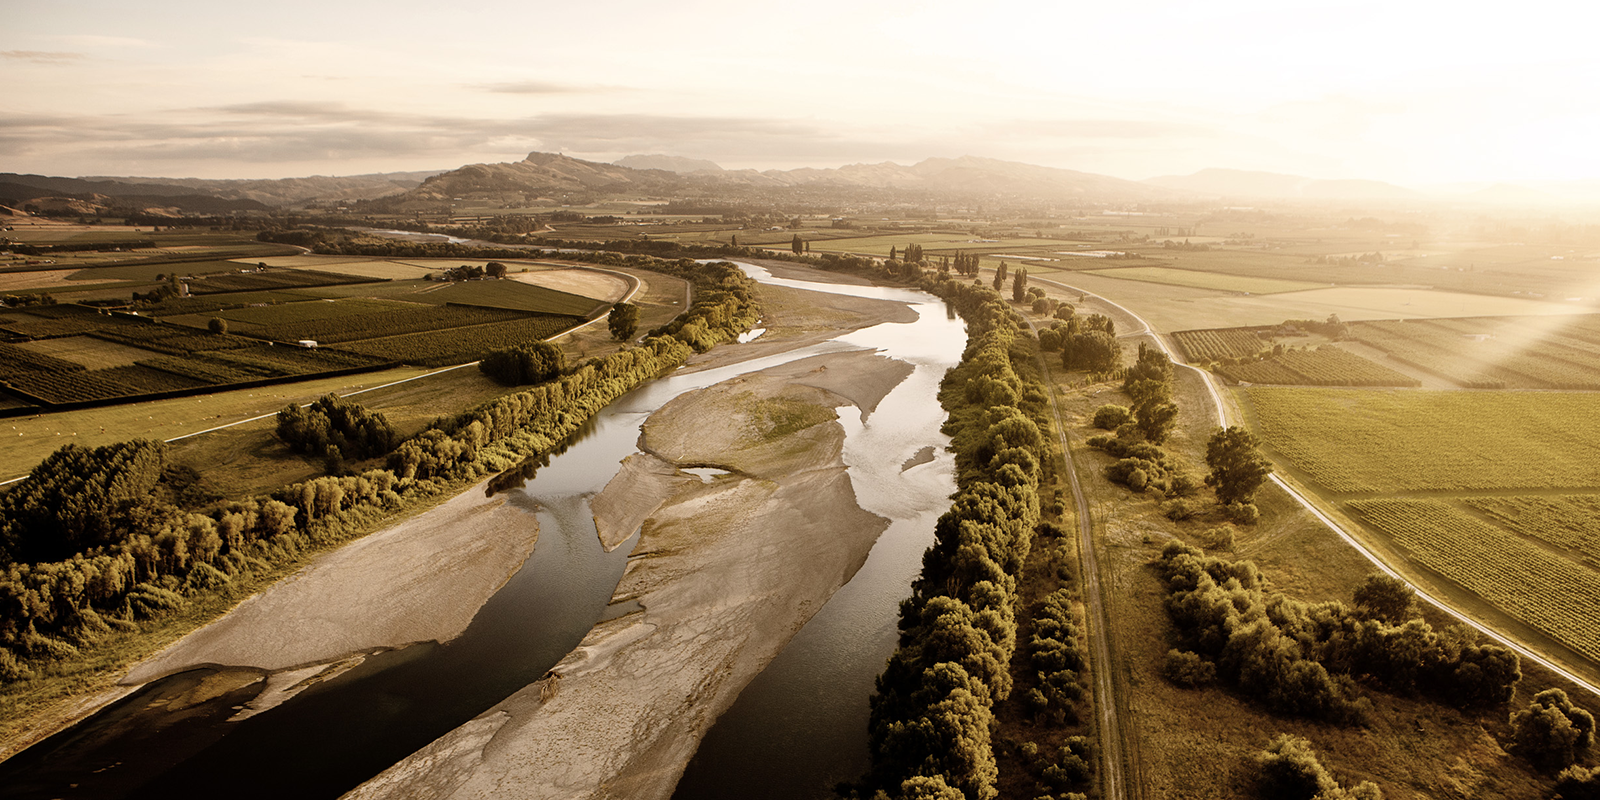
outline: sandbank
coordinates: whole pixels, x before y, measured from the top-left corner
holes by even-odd
[[[860,509],[842,460],[843,428],[834,417],[793,430],[771,424],[777,419],[818,417],[817,411],[851,404],[844,396],[802,381],[848,384],[889,370],[886,359],[863,351],[827,355],[748,375],[678,397],[647,419],[641,449],[593,503],[598,515],[641,515],[641,507],[611,500],[611,496],[639,497],[643,506],[659,505],[644,515],[643,531],[612,601],[635,601],[641,610],[600,624],[546,676],[346,795],[363,800],[425,796],[439,798],[668,798],[701,739],[722,712],[825,602],[857,572],[887,521]],[[685,480],[677,467],[715,465],[731,471],[708,482]],[[597,520],[598,528],[622,529],[626,519]],[[873,388],[863,395],[874,406],[882,395]]]
[[[460,635],[486,600],[516,572],[532,551],[538,532],[535,514],[508,504],[505,495],[487,498],[482,484],[428,511],[321,556],[305,568],[241,603],[226,616],[197,630],[133,668],[121,683],[132,686],[202,666],[248,668],[269,672],[329,663],[357,654],[425,641],[446,642]]]

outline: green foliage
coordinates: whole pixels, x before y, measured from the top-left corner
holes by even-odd
[[[1100,331],[1070,333],[1062,342],[1062,366],[1069,370],[1078,370],[1094,372],[1108,372],[1117,368],[1121,359],[1121,349],[1113,334]]]
[[[640,312],[636,305],[620,302],[613,305],[608,315],[607,324],[613,338],[619,341],[626,341],[632,338],[636,330]]]
[[[1248,502],[1271,472],[1271,465],[1258,451],[1259,440],[1243,427],[1232,426],[1213,435],[1207,446],[1206,463],[1212,469],[1204,482],[1215,489],[1220,502],[1227,504]]]
[[[381,413],[370,411],[358,403],[331,394],[318,399],[305,408],[292,403],[277,414],[276,433],[293,451],[325,457],[335,452],[342,458],[365,459],[388,454],[398,442],[398,434]]]
[[[1526,708],[1511,715],[1510,722],[1513,732],[1513,750],[1548,771],[1555,772],[1572,765],[1592,748],[1595,737],[1595,719],[1588,711],[1574,705],[1562,689],[1553,688],[1538,693]]]
[[[1420,617],[1421,613],[1416,604],[1414,590],[1401,579],[1381,573],[1373,573],[1366,578],[1353,594],[1353,601],[1356,606],[1373,617],[1394,625],[1402,624],[1408,620]]]
[[[1600,768],[1587,769],[1583,767],[1574,765],[1560,772],[1556,789],[1557,795],[1564,800],[1600,800]]]
[[[1217,680],[1216,665],[1195,653],[1173,649],[1168,652],[1163,664],[1163,674],[1169,681],[1181,686],[1192,688],[1210,685]]]
[[[88,549],[121,539],[150,503],[164,467],[167,448],[163,443],[143,439],[91,449],[74,445],[64,446],[35,467],[24,482],[0,496],[0,563],[47,561],[65,558]]]
[[[530,345],[516,346],[492,351],[479,362],[478,367],[481,372],[503,385],[514,386],[540,383],[560,375],[565,369],[565,352],[557,346],[546,342],[536,342]]]
[[[226,320],[221,318],[213,317],[208,324],[208,328],[211,333],[218,334],[226,334],[228,329]]]
[[[1322,765],[1307,739],[1280,733],[1255,758],[1258,771],[1259,796],[1266,800],[1381,800],[1381,792],[1372,782],[1365,782],[1349,790],[1342,788]]]
[[[1113,404],[1106,404],[1101,406],[1095,411],[1092,423],[1095,427],[1106,430],[1115,430],[1132,419],[1131,411],[1126,407]]]
[[[1413,693],[1421,687],[1458,706],[1506,704],[1522,676],[1516,653],[1497,645],[1478,643],[1471,629],[1455,628],[1440,634],[1419,619],[1395,627],[1334,602],[1308,604],[1265,590],[1255,564],[1205,556],[1200,550],[1175,541],[1167,545],[1155,567],[1169,590],[1167,608],[1175,627],[1179,647],[1215,665],[1218,680],[1282,713],[1340,721],[1359,720],[1368,704],[1357,696],[1354,677],[1398,693]]]

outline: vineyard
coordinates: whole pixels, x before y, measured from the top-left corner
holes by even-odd
[[[478,360],[492,350],[539,341],[582,322],[580,318],[551,315],[519,315],[518,319],[475,326],[372,339],[341,345],[340,349],[388,361],[395,361],[426,366],[441,366]]]
[[[1498,524],[1520,535],[1541,540],[1559,548],[1579,553],[1591,567],[1600,568],[1600,495],[1562,495],[1558,496],[1490,496],[1465,498],[1464,502],[1473,509],[1485,515]]]
[[[1584,489],[1600,486],[1600,428],[1585,422],[1600,417],[1600,395],[1553,393],[1489,393],[1281,388],[1253,387],[1247,391],[1258,421],[1257,430],[1269,446],[1324,487],[1335,492],[1392,492],[1433,490]]]
[[[1236,383],[1250,383],[1325,386],[1420,387],[1420,381],[1333,346],[1324,346],[1313,350],[1290,350],[1262,361],[1216,368],[1217,373]]]
[[[529,316],[524,312],[462,306],[438,306],[396,302],[393,308],[384,311],[354,314],[328,318],[264,325],[250,333],[255,336],[282,342],[313,340],[323,344],[348,342],[413,333],[418,333],[517,320]]]
[[[1219,361],[1226,358],[1239,358],[1250,357],[1271,346],[1270,342],[1260,337],[1255,329],[1236,328],[1226,329],[1179,331],[1172,334],[1184,353],[1186,360],[1193,362]]]
[[[202,275],[187,282],[190,293],[198,295],[222,293],[354,284],[374,282],[372,278],[305,270],[276,270],[268,272],[237,272]]]
[[[1368,524],[1387,535],[1416,562],[1461,585],[1509,615],[1545,633],[1590,658],[1600,659],[1600,587],[1600,573],[1553,553],[1440,500],[1386,499],[1355,501],[1346,504]]]
[[[1493,318],[1363,322],[1350,326],[1353,338],[1387,353],[1390,357],[1468,388],[1600,389],[1600,330],[1590,316],[1571,321],[1563,318]]]

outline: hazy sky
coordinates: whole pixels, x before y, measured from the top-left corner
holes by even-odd
[[[164,0],[149,2],[6,2],[0,26],[0,171],[72,175],[279,177],[457,167],[466,163],[517,160],[536,149],[607,161],[636,152],[709,158],[729,168],[820,166],[971,154],[1136,178],[1222,167],[1420,184],[1511,179],[1600,178],[1600,61],[1578,4],[1537,1],[1501,4],[1386,2],[961,2],[726,2],[722,0],[444,3],[277,0],[250,4]]]

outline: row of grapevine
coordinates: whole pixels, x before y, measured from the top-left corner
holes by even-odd
[[[1600,389],[1600,353],[1592,352],[1589,346],[1570,347],[1540,332],[1500,321],[1475,319],[1398,322],[1365,322],[1353,326],[1354,335],[1365,343],[1383,350],[1395,358],[1472,388]]]
[[[85,368],[77,363],[42,353],[38,353],[9,343],[0,343],[0,381],[12,376],[36,372],[71,372],[80,371]]]
[[[388,361],[397,361],[428,366],[441,366],[478,360],[492,350],[539,341],[582,322],[579,318],[566,316],[517,314],[518,319],[466,327],[371,339],[340,345],[339,349],[362,354]]]
[[[438,306],[423,304],[405,304],[401,307],[363,314],[263,325],[255,335],[279,341],[314,340],[324,344],[350,342],[368,339],[518,320],[531,316],[522,311],[461,306]]]
[[[1558,495],[1554,496],[1489,496],[1465,498],[1464,502],[1473,509],[1486,515],[1500,525],[1521,535],[1541,540],[1578,554],[1595,567],[1600,567],[1600,495]]]
[[[1255,383],[1324,386],[1360,386],[1415,387],[1421,385],[1418,380],[1336,347],[1326,346],[1313,350],[1289,350],[1277,356],[1258,362],[1217,368],[1217,372],[1232,381]]]
[[[1187,361],[1200,362],[1252,356],[1271,345],[1250,329],[1212,329],[1204,330],[1178,331],[1172,334],[1184,353]]]
[[[1463,586],[1514,618],[1536,628],[1590,658],[1600,659],[1600,597],[1600,573],[1558,556],[1439,500],[1384,499],[1349,502],[1348,506],[1367,523],[1390,537],[1418,563]]]
[[[376,282],[374,278],[320,272],[309,270],[294,270],[257,273],[221,273],[201,276],[186,282],[192,294],[216,294],[220,293],[352,284]]]
[[[52,403],[66,403],[90,400],[97,400],[185,389],[203,385],[202,381],[139,365],[132,365],[105,369],[70,372],[35,372],[11,377],[7,381],[17,389]]]
[[[1373,392],[1360,390],[1253,387],[1247,391],[1258,422],[1258,431],[1268,444],[1322,486],[1336,492],[1455,491],[1582,489],[1600,486],[1600,428],[1579,422],[1600,417],[1600,395],[1585,393],[1525,392],[1492,393],[1448,391]]]

